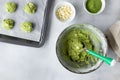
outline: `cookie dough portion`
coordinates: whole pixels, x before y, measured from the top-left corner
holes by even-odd
[[[30,2],[31,3],[26,4],[24,8],[24,11],[28,14],[34,14],[36,12],[37,8],[37,7],[34,3]]]
[[[14,26],[14,22],[15,24],[14,20],[10,19],[4,19],[2,22],[2,27],[7,30],[11,30]]]
[[[31,22],[25,22],[21,24],[21,30],[24,32],[28,33],[32,32],[33,28],[33,23]]]
[[[15,12],[17,8],[17,4],[14,2],[7,2],[5,6],[5,10],[10,13],[14,13]]]

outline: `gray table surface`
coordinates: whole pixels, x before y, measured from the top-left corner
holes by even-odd
[[[106,7],[103,13],[99,15],[95,16],[90,15],[84,11],[82,4],[84,0],[68,0],[75,6],[77,13],[77,14],[74,20],[70,23],[60,23],[60,22],[56,20],[54,13],[54,7],[57,2],[62,0],[56,0],[53,3],[51,11],[50,16],[49,28],[45,45],[43,47],[39,48],[34,48],[22,46],[15,45],[3,43],[0,43],[0,80],[120,80],[120,64],[118,63],[113,67],[109,67],[108,65],[104,64],[98,69],[95,71],[91,73],[87,74],[75,74],[70,72],[63,67],[59,62],[56,56],[55,46],[57,38],[63,29],[72,24],[79,23],[88,23],[96,26],[100,29],[105,33],[110,26],[120,18],[120,0],[106,0]],[[115,58],[116,58],[116,56],[113,51],[109,48],[108,55],[109,56]]]

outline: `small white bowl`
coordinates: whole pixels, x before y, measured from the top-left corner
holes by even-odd
[[[54,12],[57,19],[58,20],[61,22],[66,22],[64,23],[69,22],[70,22],[75,18],[76,12],[75,7],[70,3],[65,1],[61,1],[56,4]],[[62,21],[59,19],[58,18],[56,15],[56,12],[58,9],[59,8],[65,5],[69,5],[71,7],[73,15],[72,13],[72,15],[68,20],[64,21]]]
[[[103,12],[105,8],[105,0],[101,0],[102,4],[102,6],[100,10],[96,13],[92,13],[89,11],[88,10],[86,7],[86,4],[87,0],[85,0],[83,4],[84,8],[86,12],[92,15],[97,15]]]

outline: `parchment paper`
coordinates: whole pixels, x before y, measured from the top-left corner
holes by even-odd
[[[47,0],[0,0],[0,34],[2,34],[6,35],[20,38],[34,41],[39,41],[40,39],[41,30],[43,22],[44,14],[45,9]],[[13,29],[11,30],[4,30],[1,26],[3,18],[4,20],[5,18],[9,18],[14,20],[15,21],[15,25]],[[30,21],[33,22],[34,26],[34,30],[30,33],[26,33],[22,31],[21,32],[20,25],[24,22],[26,21]],[[34,14],[29,14],[25,13],[23,9],[26,4],[30,2],[32,2],[37,5],[37,12]],[[15,2],[18,6],[16,12],[11,14],[12,13],[7,13],[5,10],[5,5],[8,1],[9,2],[11,1]]]

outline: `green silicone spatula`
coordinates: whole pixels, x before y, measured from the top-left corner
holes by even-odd
[[[84,48],[84,51],[88,52],[87,53],[92,55],[100,59],[106,63],[111,66],[114,66],[116,64],[116,60],[113,59],[105,56],[103,56],[100,54],[91,50],[89,50],[86,48]],[[95,39],[91,36],[93,35],[89,35],[89,37],[96,48],[99,50],[101,49],[101,47],[100,43],[96,42],[96,40],[93,40]]]
[[[87,53],[92,55],[102,60],[106,63],[111,66],[114,66],[116,64],[116,60],[113,59],[108,57],[103,56],[91,50],[89,50],[85,49],[85,50]]]

